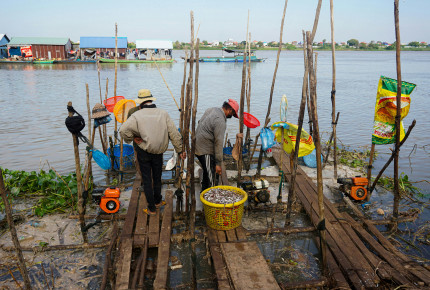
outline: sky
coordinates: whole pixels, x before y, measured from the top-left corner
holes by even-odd
[[[2,1],[0,12],[0,34],[5,33],[10,37],[38,36],[43,37],[67,37],[76,42],[82,36],[115,36],[115,23],[118,23],[118,36],[127,37],[129,42],[133,42],[137,39],[169,39],[173,41],[190,42],[190,10],[194,12],[195,29],[201,41],[224,41],[230,38],[239,42],[246,39],[247,19],[249,10],[249,30],[252,40],[265,41],[279,41],[281,21],[285,0],[173,0],[151,1],[76,0],[72,1],[56,0],[20,0],[19,2],[9,1]],[[394,13],[394,0],[334,0],[334,36],[336,42],[344,42],[353,38],[363,42],[378,41],[395,42]],[[400,24],[401,42],[422,41],[430,42],[430,0],[400,0]],[[283,42],[302,41],[302,30],[312,30],[318,0],[288,0],[283,37]],[[330,0],[323,0],[318,28],[315,38],[318,42],[331,39],[330,18]]]

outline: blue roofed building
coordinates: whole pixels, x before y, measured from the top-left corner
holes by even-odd
[[[0,34],[0,58],[7,58],[8,56],[7,44],[8,44],[10,40],[6,34]]]
[[[115,58],[115,37],[80,37],[80,50],[81,56],[85,56],[91,58],[100,58],[98,57],[107,58]],[[118,58],[123,60],[126,56],[127,50],[127,37],[117,37],[118,54]]]

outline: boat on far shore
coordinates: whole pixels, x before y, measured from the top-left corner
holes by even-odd
[[[119,59],[118,58],[117,63],[172,63],[176,61],[173,59],[164,59],[150,60],[132,59]],[[101,58],[99,59],[101,63],[115,63],[115,59],[111,59]]]
[[[199,62],[243,62],[244,60],[244,54],[243,50],[229,49],[224,48],[223,51],[234,55],[224,56],[224,55],[216,57],[201,57],[199,58]],[[251,52],[250,53],[246,52],[245,55],[245,61],[251,60],[249,61],[253,62],[264,62],[266,58],[257,58],[257,57],[254,52],[256,50],[251,50]],[[183,56],[182,59],[186,59]],[[186,60],[189,62],[189,59]]]

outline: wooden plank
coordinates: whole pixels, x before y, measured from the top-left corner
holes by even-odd
[[[363,213],[358,210],[355,206],[348,198],[344,197],[345,202],[350,205],[350,206],[359,217],[369,231],[369,232],[373,234],[382,246],[389,252],[398,257],[401,261],[401,263],[405,269],[407,264],[407,271],[422,281],[427,285],[430,285],[430,271],[429,271],[420,265],[413,261],[408,257],[400,251],[384,237],[374,225],[365,218]],[[415,267],[411,268],[411,264],[415,264]]]
[[[157,270],[156,275],[153,286],[154,289],[166,289],[167,283],[168,271],[168,267],[170,255],[170,248],[171,228],[173,213],[173,191],[169,190],[166,193],[166,205],[163,214],[163,218],[160,235],[160,244],[158,249]]]
[[[236,242],[238,240],[236,234],[235,229],[233,229],[225,231],[226,233],[227,238],[228,242]]]
[[[236,230],[236,234],[238,239],[238,241],[246,241],[247,239],[246,231],[247,232],[243,227],[244,226],[240,226],[235,229]]]
[[[123,227],[122,234],[121,232],[121,237],[131,237],[133,233],[135,218],[136,220],[136,213],[138,206],[139,195],[140,193],[138,189],[141,184],[141,176],[137,173],[133,187],[132,192],[128,209]]]
[[[385,261],[378,258],[371,252],[369,250],[352,228],[351,224],[349,223],[342,222],[341,225],[351,238],[354,243],[361,252],[366,259],[371,265],[373,269],[377,269],[379,270],[374,272],[383,279],[387,280],[391,279],[391,275],[387,274],[389,273],[384,269]],[[345,212],[341,215],[347,220],[351,217]]]
[[[151,247],[157,247],[159,242],[160,234],[160,209],[159,207],[156,211],[156,215],[154,216],[149,216],[148,236],[148,246]]]
[[[216,244],[218,243],[218,239],[217,235],[216,230],[208,228],[207,233],[208,239],[210,244]]]
[[[280,289],[265,259],[261,253],[255,241],[251,242],[224,243],[220,245],[234,288],[238,290],[245,289]]]
[[[214,246],[210,246],[210,251],[214,268],[216,274],[218,286],[218,289],[233,289],[230,285],[227,272],[226,269],[221,253],[221,249],[220,249],[219,245],[212,245]]]
[[[349,216],[345,216],[347,221],[356,232],[369,246],[372,250],[385,260],[385,262],[395,269],[395,271],[388,271],[391,275],[395,281],[402,285],[407,285],[412,283],[408,278],[408,274],[405,270],[402,264],[388,251],[384,247],[374,240],[373,236],[372,236],[363,228],[362,228],[360,224],[355,221]]]
[[[116,275],[116,289],[120,290],[125,289],[129,289],[130,277],[130,273],[132,254],[132,249],[133,241],[131,237],[125,237],[127,238],[122,238],[119,252],[120,254],[120,259],[118,269]]]
[[[219,243],[223,243],[227,242],[226,235],[225,236],[225,231],[220,231],[218,230],[216,231]]]
[[[134,236],[134,247],[144,247],[147,231],[147,219],[148,215],[147,214],[143,212],[143,209],[147,208],[147,203],[145,194],[142,192],[140,196],[138,209],[137,213],[137,217]]]

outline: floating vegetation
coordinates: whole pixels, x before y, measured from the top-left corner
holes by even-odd
[[[12,200],[19,197],[32,198],[37,198],[36,204],[32,208],[34,214],[40,217],[44,216],[45,214],[60,213],[66,212],[75,209],[77,204],[77,183],[76,174],[72,173],[66,176],[62,176],[52,169],[48,171],[40,170],[40,172],[33,171],[29,172],[16,170],[3,169],[3,177],[6,188],[10,193],[8,197]],[[4,204],[0,201],[0,210],[4,212]]]
[[[339,161],[340,163],[353,168],[357,168],[363,172],[365,172],[365,168],[367,167],[369,158],[370,156],[370,150],[368,149],[364,150],[366,151],[361,151],[355,150],[349,151],[348,148],[338,148],[338,155]],[[375,160],[378,154],[375,150],[373,159]]]
[[[399,177],[399,187],[400,193],[402,197],[412,197],[425,198],[430,196],[429,194],[426,194],[422,193],[421,189],[420,189],[412,184],[414,183],[410,181],[408,175],[407,175],[402,172]],[[393,191],[394,189],[394,179],[391,177],[383,176],[378,180],[378,184],[388,190]]]

